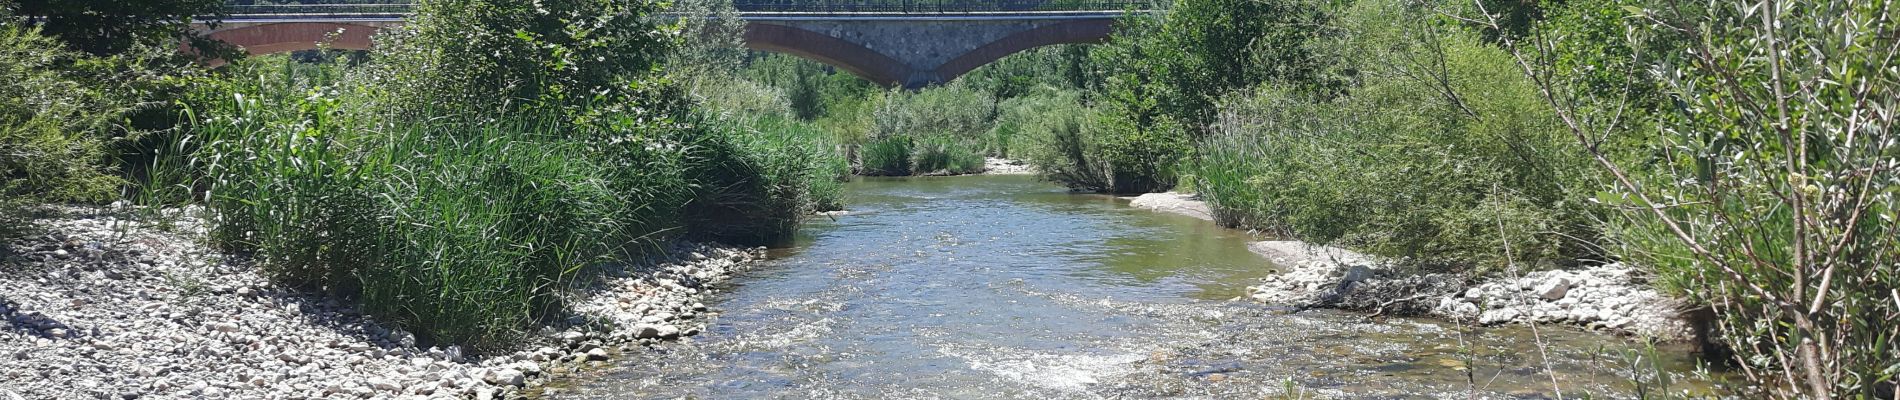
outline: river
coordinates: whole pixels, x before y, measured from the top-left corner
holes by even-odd
[[[1637,397],[1633,374],[1686,375],[1693,365],[1681,347],[1650,348],[1618,338],[1561,327],[1542,327],[1543,353],[1528,327],[1472,328],[1430,319],[1369,319],[1363,314],[1327,311],[1297,312],[1238,299],[1246,286],[1276,271],[1245,245],[1260,238],[1192,218],[1135,209],[1112,197],[1073,194],[1026,176],[867,179],[848,184],[848,215],[808,223],[793,247],[773,251],[773,259],[742,274],[706,303],[715,311],[704,334],[623,354],[614,365],[557,386],[551,397],[595,399],[693,398],[846,399],[929,398],[978,399],[1210,398],[1524,398]]]

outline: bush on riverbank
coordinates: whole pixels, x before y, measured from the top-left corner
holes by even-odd
[[[592,114],[597,124],[575,124],[562,117],[520,113],[478,124],[445,118],[378,126],[367,122],[333,86],[296,78],[289,63],[268,58],[254,63],[264,68],[256,82],[294,81],[237,87],[201,104],[190,161],[203,181],[180,184],[207,188],[206,202],[217,224],[215,240],[230,250],[253,254],[277,280],[357,296],[370,312],[436,340],[482,346],[500,345],[558,304],[558,294],[591,265],[632,257],[682,235],[707,240],[765,244],[788,236],[804,214],[838,206],[840,159],[820,142],[821,133],[768,117],[749,120],[698,114],[672,122],[644,123],[634,114]]]
[[[148,38],[118,30],[132,27],[100,27],[89,33],[127,36],[111,43],[112,49],[96,49],[107,55],[94,55],[70,49],[109,45],[105,43],[72,43],[50,36],[5,14],[10,7],[0,6],[0,239],[26,231],[28,211],[44,203],[102,203],[118,199],[124,191],[128,173],[137,173],[153,140],[172,127],[174,94],[202,80],[199,73],[185,58],[176,54],[176,38],[157,42],[163,45],[139,42]]]
[[[107,133],[113,119],[129,106],[84,89],[86,85],[62,69],[60,64],[72,62],[81,56],[62,47],[60,43],[32,29],[6,23],[0,25],[0,239],[6,239],[26,229],[28,206],[41,201],[100,201],[115,196],[121,180],[107,171],[104,164]]]
[[[906,136],[895,136],[871,140],[859,148],[860,165],[860,174],[870,176],[907,176],[912,174],[913,170],[912,164],[913,138]]]
[[[991,126],[992,99],[985,94],[956,85],[922,89],[916,92],[892,92],[885,95],[881,104],[871,115],[872,125],[865,147],[860,150],[865,175],[962,174],[981,172],[984,166],[983,160],[985,136]]]
[[[1527,57],[1556,56],[1556,65],[1526,64],[1524,71],[1555,78],[1546,89],[1579,97],[1553,96],[1547,105],[1568,117],[1565,129],[1616,178],[1596,198],[1616,211],[1608,226],[1618,255],[1653,268],[1659,285],[1719,314],[1719,341],[1731,351],[1742,375],[1766,388],[1750,395],[1786,398],[1893,398],[1900,383],[1900,328],[1893,323],[1899,314],[1900,216],[1900,173],[1895,167],[1900,141],[1893,131],[1900,72],[1894,69],[1894,10],[1888,2],[1852,1],[1722,2],[1687,5],[1641,1],[1576,4],[1544,28],[1551,32],[1506,47]],[[1545,37],[1607,37],[1611,40],[1542,42]],[[1646,77],[1655,82],[1632,85],[1603,76]],[[1635,108],[1637,117],[1624,117],[1623,110]]]
[[[718,96],[694,96],[668,78],[717,78],[653,73],[669,42],[665,29],[642,18],[650,3],[572,1],[530,6],[469,1],[428,2],[403,30],[385,37],[371,63],[359,69],[302,65],[271,56],[236,64],[227,83],[196,92],[191,133],[172,145],[170,186],[202,189],[218,245],[252,255],[274,279],[356,298],[369,313],[436,341],[490,348],[507,344],[524,329],[559,310],[562,293],[600,264],[637,257],[679,237],[747,243],[768,243],[788,238],[800,220],[816,210],[838,207],[841,160],[816,129],[789,121],[771,89],[738,84],[696,86]],[[567,14],[615,16],[607,19],[565,20]],[[467,20],[487,21],[471,32]],[[702,108],[695,97],[718,103]],[[716,75],[718,68],[690,72]]]
[[[1356,71],[1361,82],[1333,98],[1316,98],[1291,88],[1266,87],[1249,96],[1228,100],[1216,133],[1200,145],[1201,155],[1187,165],[1222,225],[1277,232],[1314,243],[1340,245],[1437,269],[1493,271],[1512,263],[1541,267],[1594,257],[1586,246],[1597,241],[1592,209],[1576,191],[1593,186],[1581,153],[1540,101],[1535,86],[1513,69],[1509,55],[1480,41],[1474,32],[1439,27],[1429,17],[1392,2],[1367,0],[1339,13],[1338,26],[1356,34],[1336,42],[1343,65]]]
[[[1027,112],[1020,122],[1024,136],[1020,142],[1026,145],[1019,153],[1045,179],[1072,188],[1094,191],[1107,191],[1112,185],[1111,180],[1112,172],[1100,146],[1099,131],[1093,126],[1101,119],[1094,111],[1083,106],[1072,96],[1048,99],[1041,108]]]

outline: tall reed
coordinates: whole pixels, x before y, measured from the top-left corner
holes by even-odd
[[[252,254],[266,272],[281,282],[353,296],[370,313],[436,341],[487,347],[504,345],[541,319],[558,316],[561,294],[595,265],[633,257],[680,237],[762,244],[788,237],[803,217],[820,208],[836,208],[841,160],[816,130],[777,119],[748,119],[689,112],[687,120],[652,124],[646,115],[595,113],[592,120],[577,122],[563,114],[524,112],[477,121],[443,118],[388,121],[346,92],[283,67],[282,72],[262,71],[256,81],[213,90],[199,98],[191,131],[174,144],[168,186],[198,188],[217,226],[212,239],[230,251]]]

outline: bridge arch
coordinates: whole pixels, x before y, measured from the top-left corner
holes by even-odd
[[[1009,55],[1042,46],[1073,43],[1099,43],[1107,39],[1112,32],[1114,19],[1099,18],[1058,21],[1032,28],[1009,33],[1001,38],[988,41],[957,54],[944,55],[947,60],[935,64],[918,58],[908,63],[858,43],[805,29],[792,24],[759,22],[747,22],[744,38],[745,45],[750,49],[785,53],[831,65],[883,86],[920,87],[929,84],[948,82],[970,71]],[[943,46],[940,50],[951,50],[955,46]]]
[[[925,15],[874,13],[799,14],[795,13],[749,13],[740,15],[746,22],[743,43],[750,49],[785,53],[831,65],[885,87],[917,87],[946,82],[1003,57],[1037,47],[1069,43],[1098,43],[1110,37],[1115,21],[1123,12],[1022,12]],[[356,17],[299,16],[235,18],[207,33],[210,38],[237,45],[254,55],[314,49],[324,46],[337,49],[366,50],[374,46],[373,37],[382,28],[402,24],[403,15]]]
[[[943,82],[947,82],[984,65],[994,62],[1009,55],[1039,47],[1060,44],[1102,43],[1109,38],[1113,28],[1112,20],[1098,19],[1069,21],[1012,34],[1000,40],[986,44],[976,49],[954,58],[937,69],[935,75]]]
[[[819,62],[839,68],[879,85],[890,86],[903,84],[912,72],[908,66],[888,56],[851,42],[807,30],[789,26],[754,22],[746,24],[743,40],[746,47],[751,49],[789,54]]]

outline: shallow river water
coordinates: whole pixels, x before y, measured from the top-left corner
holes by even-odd
[[[558,398],[843,399],[930,398],[965,399],[1218,398],[1526,398],[1637,397],[1632,377],[1634,357],[1660,354],[1662,369],[1675,375],[1693,367],[1680,347],[1648,348],[1622,339],[1559,327],[1544,327],[1549,369],[1527,327],[1473,329],[1431,319],[1367,319],[1363,314],[1323,311],[1294,312],[1235,298],[1274,267],[1245,247],[1258,238],[1195,219],[1134,209],[1118,198],[1070,193],[1023,175],[865,180],[848,185],[848,215],[810,222],[793,247],[774,251],[774,259],[738,276],[707,304],[715,311],[704,334],[620,355],[615,365],[556,387]],[[1671,392],[1695,387],[1677,381]]]

